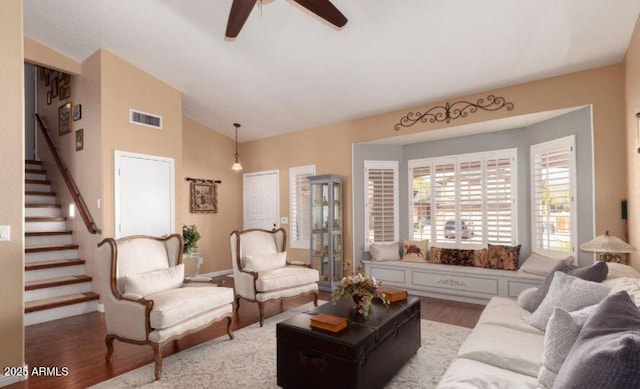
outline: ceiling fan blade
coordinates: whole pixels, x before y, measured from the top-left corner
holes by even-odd
[[[313,13],[338,27],[344,26],[348,21],[346,17],[328,0],[293,0],[297,3],[306,8]]]
[[[233,0],[229,15],[226,32],[226,37],[233,38],[237,37],[253,8],[257,0]]]

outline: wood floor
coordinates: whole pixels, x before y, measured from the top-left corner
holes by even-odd
[[[82,388],[87,387],[153,362],[153,353],[151,347],[133,345],[116,341],[110,364],[105,363],[105,348],[104,339],[106,331],[103,313],[93,312],[87,314],[26,327],[26,362],[31,372],[34,367],[57,367],[61,376],[47,377],[30,376],[27,381],[7,386],[7,388]],[[472,304],[422,297],[421,302],[421,318],[472,328],[476,323],[484,306]],[[164,357],[184,350],[198,344],[226,334],[226,320],[200,332],[188,336],[167,346],[164,353]],[[234,319],[234,330],[240,329],[258,321],[258,305],[242,301],[238,312]],[[282,306],[282,310],[287,310],[312,301],[312,297],[306,296],[286,301]],[[269,303],[265,308],[266,318],[281,313],[281,306],[277,303]],[[233,279],[222,277],[217,280],[219,285],[232,287]],[[320,300],[330,300],[330,293],[321,292]],[[68,369],[68,374],[63,377],[63,368]]]

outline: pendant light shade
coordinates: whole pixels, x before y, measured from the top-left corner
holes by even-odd
[[[231,168],[234,171],[241,171],[243,168],[240,162],[239,163],[238,142],[237,138],[238,134],[238,129],[241,125],[238,123],[234,123],[235,131],[235,147],[234,162]]]

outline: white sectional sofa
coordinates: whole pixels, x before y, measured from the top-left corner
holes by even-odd
[[[454,361],[449,367],[438,386],[439,389],[488,388],[539,388],[538,377],[545,350],[545,332],[528,324],[527,320],[532,314],[523,308],[525,295],[531,291],[523,291],[523,296],[517,300],[501,297],[495,297],[490,300],[480,317],[478,323],[461,346]],[[614,268],[609,266],[609,277],[601,283],[612,288],[610,295],[617,291],[626,290],[634,301],[635,305],[640,307],[640,274],[631,269],[627,271],[618,266]],[[640,330],[636,334],[636,348],[640,337]],[[640,365],[636,373],[631,373],[640,375]]]

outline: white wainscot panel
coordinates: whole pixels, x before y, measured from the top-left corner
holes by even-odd
[[[493,295],[498,295],[499,286],[497,279],[493,279],[456,274],[452,274],[414,271],[412,275],[413,276],[412,283],[417,286],[435,287],[445,289],[460,290],[483,293]]]

